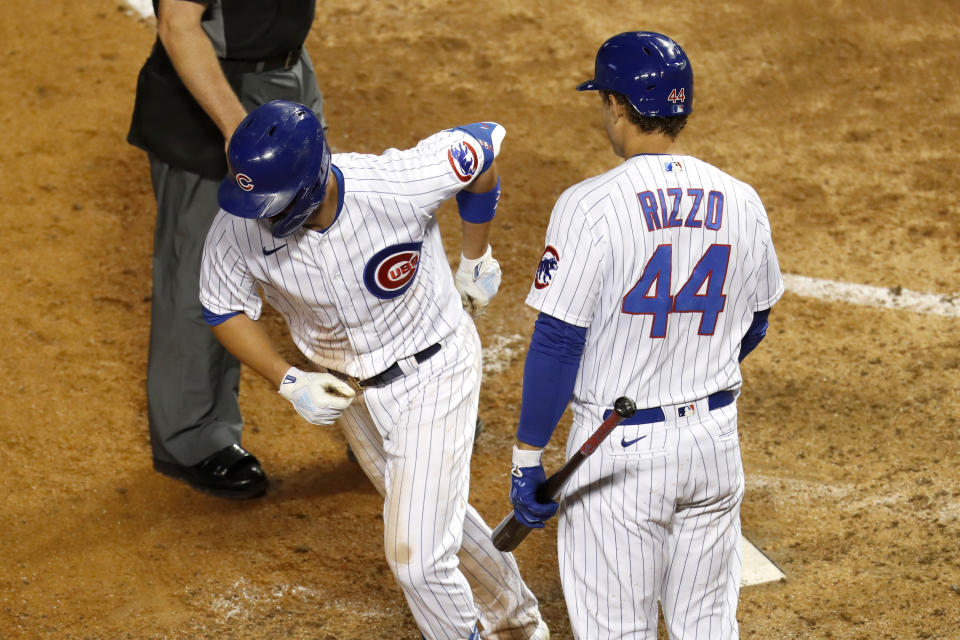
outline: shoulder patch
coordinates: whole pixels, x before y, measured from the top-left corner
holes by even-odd
[[[471,144],[465,141],[460,141],[449,148],[447,153],[449,162],[455,174],[460,181],[465,183],[470,181],[476,173],[479,165],[479,160],[477,152]]]
[[[535,289],[542,289],[547,287],[552,280],[553,273],[559,267],[559,255],[556,249],[549,244],[545,249],[539,263],[534,283]]]

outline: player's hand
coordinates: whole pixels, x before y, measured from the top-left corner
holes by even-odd
[[[537,499],[536,494],[537,490],[545,481],[545,472],[540,460],[540,451],[524,451],[515,447],[511,475],[511,482],[510,499],[514,507],[514,515],[519,522],[528,527],[535,528],[543,528],[546,521],[556,513],[560,504],[556,502],[541,503]],[[519,466],[525,464],[530,466]]]
[[[489,244],[483,256],[476,259],[469,259],[461,255],[461,260],[455,276],[455,285],[460,294],[465,308],[474,316],[484,315],[486,307],[499,288],[501,281],[501,272],[499,264],[492,256],[492,250]]]
[[[342,380],[328,373],[306,372],[293,367],[286,372],[278,392],[292,403],[297,412],[307,421],[315,425],[332,425],[350,404],[355,396],[354,390]]]

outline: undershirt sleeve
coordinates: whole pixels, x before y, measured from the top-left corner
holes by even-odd
[[[572,396],[586,339],[586,328],[566,323],[541,312],[536,321],[525,363],[521,406],[517,437],[521,441],[534,446],[543,447],[548,443],[556,426]]]

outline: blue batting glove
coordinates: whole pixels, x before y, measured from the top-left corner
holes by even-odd
[[[528,527],[535,528],[544,528],[546,520],[555,515],[560,505],[556,502],[541,503],[536,499],[536,490],[544,483],[546,478],[544,469],[540,461],[541,452],[520,450],[514,447],[514,462],[511,474],[511,482],[510,499],[514,507],[514,514],[518,521]],[[536,461],[528,466],[518,466],[522,464],[527,464]]]

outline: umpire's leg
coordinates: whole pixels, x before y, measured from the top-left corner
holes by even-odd
[[[151,172],[158,209],[153,252],[153,285],[147,387],[150,436],[154,459],[190,467],[224,447],[240,443],[242,423],[238,400],[240,365],[219,343],[203,319],[199,299],[199,272],[205,237],[218,208],[216,195],[219,182],[171,167],[150,154]]]

